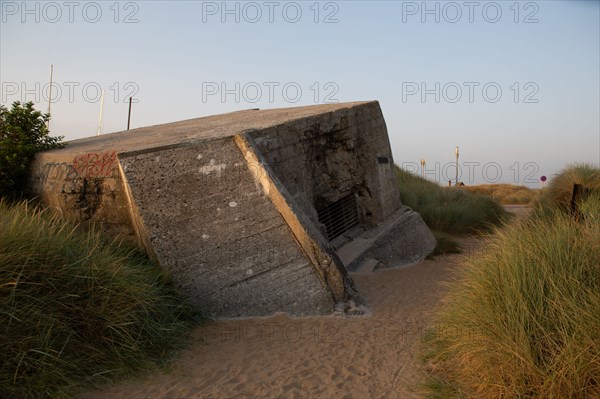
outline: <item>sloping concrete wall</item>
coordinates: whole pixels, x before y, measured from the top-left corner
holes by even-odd
[[[161,264],[173,273],[179,286],[188,297],[210,317],[266,316],[281,310],[297,316],[332,313],[335,302],[329,287],[323,284],[272,201],[267,197],[261,185],[256,182],[245,160],[231,137],[177,148],[134,154],[122,154],[120,158],[126,179],[148,232],[151,243]]]
[[[275,176],[272,170],[265,161],[264,157],[257,149],[256,142],[248,135],[239,135],[235,137],[236,143],[245,157],[256,180],[262,185],[263,189],[287,224],[302,250],[312,264],[313,268],[324,284],[329,288],[336,303],[354,303],[350,307],[363,304],[343,264],[333,249],[312,222],[302,211],[287,189]]]

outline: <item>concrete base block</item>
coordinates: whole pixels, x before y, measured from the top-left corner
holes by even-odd
[[[349,272],[363,272],[368,269],[375,270],[385,268],[396,268],[419,262],[426,258],[435,248],[437,241],[419,214],[407,207],[403,207],[387,220],[374,228],[367,231],[361,236],[336,251]]]

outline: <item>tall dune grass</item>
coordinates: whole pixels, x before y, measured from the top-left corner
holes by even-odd
[[[182,346],[195,316],[173,289],[167,275],[137,252],[116,242],[107,243],[96,231],[81,232],[75,225],[62,221],[24,203],[12,207],[0,201],[0,351],[2,360],[0,364],[0,398],[57,398],[68,397],[80,386],[108,380],[152,367],[165,359],[170,351]]]
[[[588,188],[596,190],[600,190],[600,168],[594,166],[589,164],[574,164],[567,167],[552,178],[542,198],[540,198],[539,205],[546,207],[553,207],[557,206],[563,210],[569,208],[574,184],[580,184]]]
[[[541,192],[538,188],[534,190],[524,186],[520,186],[509,184],[482,184],[484,185],[469,186],[465,186],[464,189],[475,193],[489,196],[496,201],[502,204],[518,204],[527,205],[533,203]]]
[[[447,301],[439,314],[440,328],[429,343],[431,374],[453,387],[454,397],[485,398],[600,398],[600,219],[589,217],[578,223],[563,212],[556,210],[498,230],[487,242],[484,249],[475,257],[463,259],[464,275],[451,284]]]
[[[460,188],[444,188],[435,183],[412,174],[396,166],[395,170],[402,203],[410,207],[419,213],[430,228],[448,233],[453,233],[457,234],[478,232],[484,230],[489,230],[495,225],[501,224],[508,216],[507,212],[496,202],[488,196],[472,193]]]

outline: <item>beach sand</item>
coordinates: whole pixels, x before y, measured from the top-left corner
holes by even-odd
[[[335,316],[306,318],[290,318],[282,314],[274,317],[209,323],[196,328],[192,334],[191,345],[176,358],[168,372],[154,371],[137,380],[108,385],[98,390],[80,395],[81,399],[104,398],[338,398],[424,398],[422,385],[425,377],[419,357],[419,349],[425,328],[430,327],[433,315],[446,291],[442,283],[451,279],[457,270],[457,261],[462,256],[470,256],[478,245],[474,238],[460,239],[465,251],[464,255],[446,255],[408,267],[352,275],[359,291],[366,300],[372,312],[370,316],[346,317]]]

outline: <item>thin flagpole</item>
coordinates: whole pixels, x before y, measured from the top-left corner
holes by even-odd
[[[100,111],[99,115],[97,132],[97,136],[100,135],[102,127],[103,110],[104,98],[104,90],[102,90],[101,94],[100,107]]]

